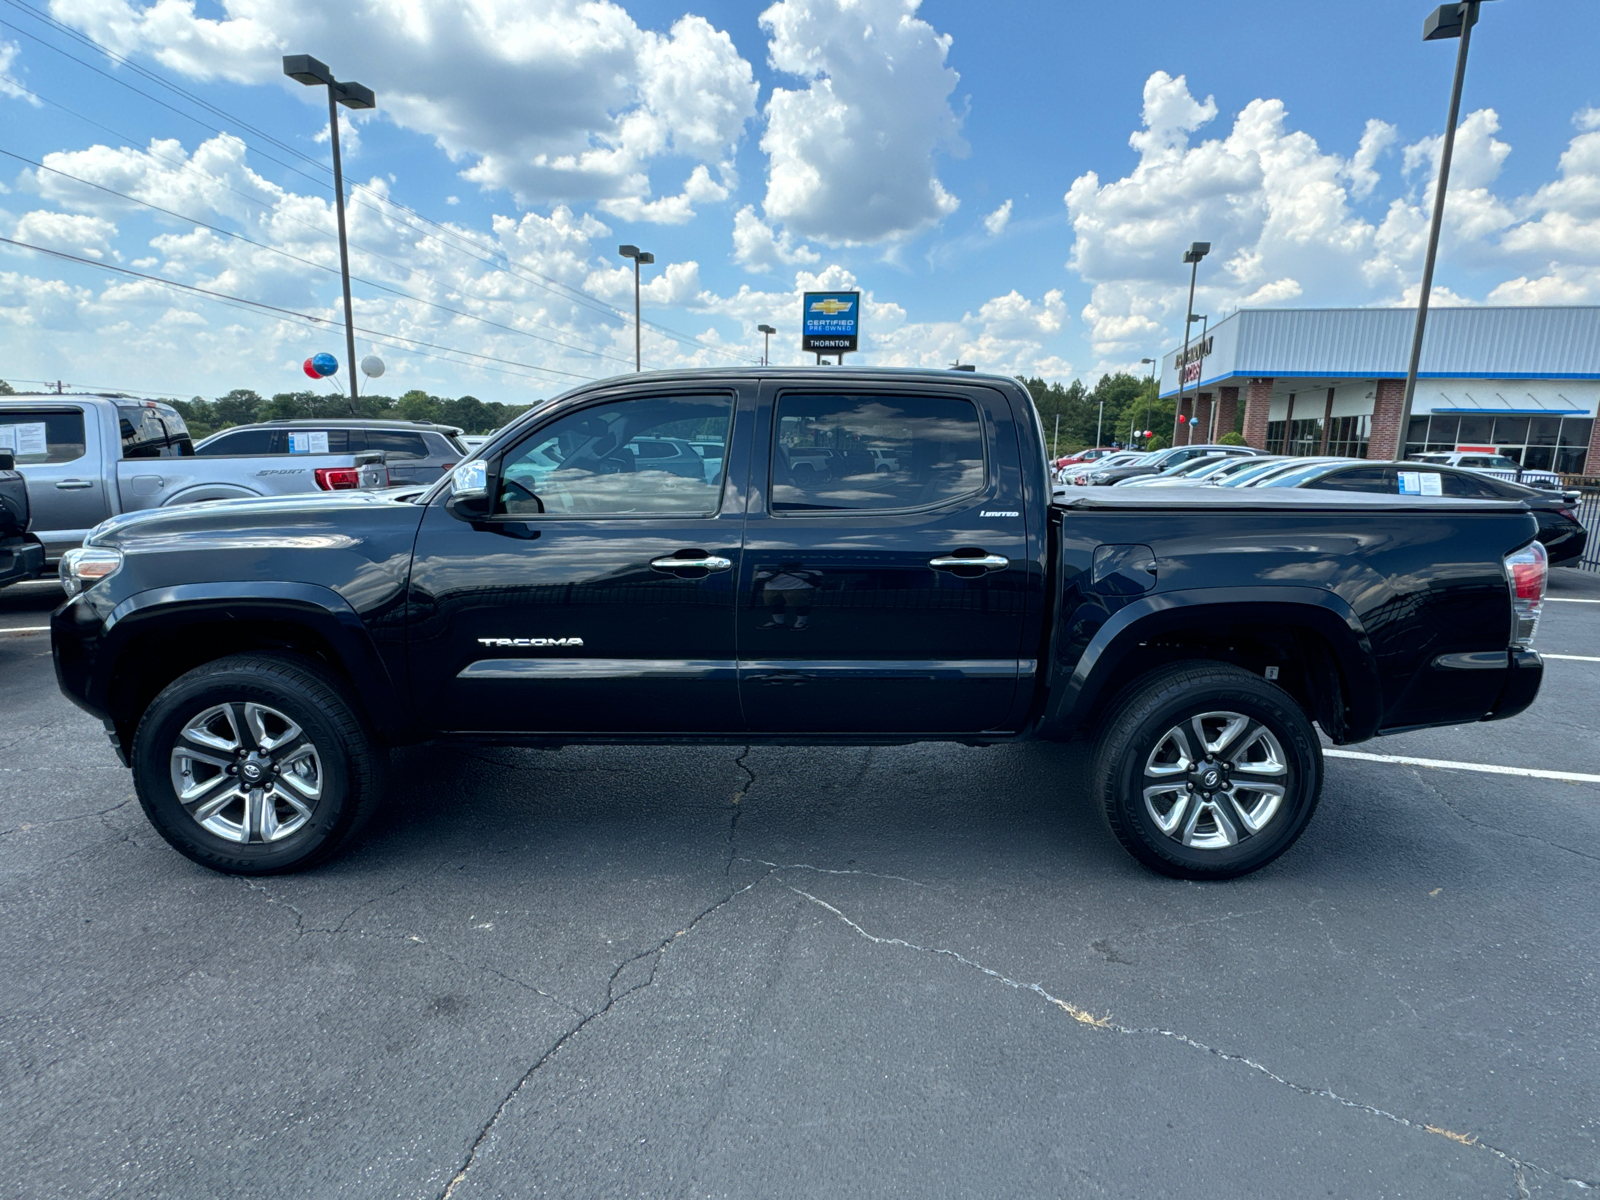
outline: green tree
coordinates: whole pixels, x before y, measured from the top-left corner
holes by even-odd
[[[0,380],[0,395],[15,395],[14,390],[10,384],[4,380]]]
[[[392,414],[396,419],[435,421],[439,420],[442,403],[440,399],[421,390],[410,390],[405,393],[394,403]]]

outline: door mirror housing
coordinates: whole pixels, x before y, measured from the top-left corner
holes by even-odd
[[[492,512],[493,498],[491,493],[489,465],[485,459],[473,459],[459,464],[452,470],[452,492],[445,505],[452,516],[469,523],[485,520]]]

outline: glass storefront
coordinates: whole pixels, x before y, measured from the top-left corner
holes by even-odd
[[[1407,456],[1427,452],[1451,452],[1460,445],[1493,446],[1498,453],[1512,459],[1526,469],[1581,474],[1594,421],[1587,417],[1476,413],[1437,413],[1411,418],[1406,447]]]
[[[1320,417],[1292,421],[1268,422],[1265,448],[1268,453],[1296,456],[1316,456],[1325,453],[1332,456],[1367,458],[1371,417],[1367,415],[1333,417],[1327,432],[1327,449],[1323,451],[1324,420]]]

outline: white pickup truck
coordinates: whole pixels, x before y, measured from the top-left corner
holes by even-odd
[[[0,396],[0,450],[10,450],[27,485],[32,507],[32,533],[44,546],[49,563],[80,544],[89,531],[106,518],[125,512],[202,501],[387,486],[389,481],[382,451],[221,456],[195,456],[193,442],[181,416],[169,405],[111,395],[33,395]]]

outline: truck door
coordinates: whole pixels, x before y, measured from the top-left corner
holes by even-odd
[[[1018,686],[1024,620],[1027,547],[1016,433],[1004,395],[980,386],[913,384],[826,386],[768,383],[762,402],[739,598],[738,629],[741,701],[752,729],[763,732],[912,733],[974,732],[1002,726]]]
[[[45,545],[47,557],[53,561],[67,550],[79,545],[92,527],[111,515],[110,499],[106,491],[104,459],[116,457],[116,447],[104,445],[96,410],[79,403],[43,402],[36,404],[0,407],[0,447],[14,449],[17,467],[27,481],[32,513],[32,532]]]
[[[445,731],[738,733],[743,729],[738,703],[733,631],[734,590],[739,571],[744,497],[723,464],[745,463],[754,402],[735,419],[738,387],[701,385],[579,403],[544,418],[490,465],[499,492],[491,519],[471,524],[453,517],[440,500],[428,507],[416,543],[408,619],[409,660],[414,702],[421,721]],[[691,474],[652,469],[639,447],[663,438],[716,444],[716,470]]]

